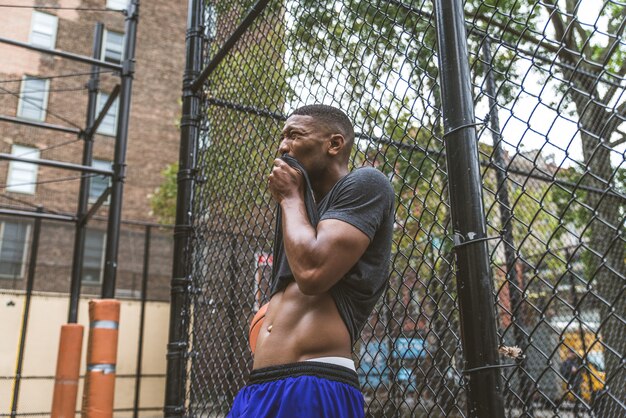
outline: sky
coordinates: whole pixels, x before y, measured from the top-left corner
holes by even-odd
[[[499,116],[503,137],[511,151],[517,148],[528,150],[542,148],[544,157],[553,154],[556,165],[570,166],[573,160],[582,160],[582,152],[581,143],[575,116],[569,116],[566,112],[558,113],[546,104],[555,99],[560,99],[556,91],[554,82],[544,85],[540,75],[538,71],[527,71],[532,63],[527,60],[519,60],[517,65],[520,74],[525,75],[521,86],[525,92],[512,109],[500,109]],[[583,0],[580,2],[579,19],[582,25],[596,26],[602,31],[606,27],[606,19],[597,19],[604,2],[597,0]],[[623,163],[626,144],[622,144],[612,155],[612,160],[614,167]],[[482,118],[488,111],[486,99],[476,107],[476,116]],[[552,26],[545,22],[546,33],[549,37],[553,36]],[[573,105],[569,105],[569,109],[574,110]],[[602,41],[608,41],[603,36]],[[595,35],[598,39],[602,35]],[[626,99],[622,96],[621,101]]]

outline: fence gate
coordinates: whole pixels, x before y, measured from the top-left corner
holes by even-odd
[[[279,133],[288,112],[303,104],[324,103],[342,107],[354,121],[358,135],[351,166],[372,165],[387,175],[396,193],[396,221],[389,286],[353,348],[369,417],[473,417],[469,358],[478,353],[462,351],[469,336],[461,331],[471,315],[461,314],[465,296],[457,286],[459,246],[449,196],[465,179],[452,176],[454,142],[446,129],[451,110],[442,106],[447,88],[440,80],[469,78],[476,118],[460,128],[472,130],[482,182],[486,236],[482,238],[489,271],[484,277],[492,302],[482,307],[495,318],[496,346],[506,353],[495,366],[506,417],[617,417],[626,415],[625,329],[626,313],[626,243],[624,221],[626,205],[626,133],[624,3],[611,0],[556,1],[468,0],[464,2],[327,0],[215,1],[191,0],[183,103],[182,136],[166,405],[166,415],[191,417],[224,416],[252,366],[246,332],[255,308],[266,301],[272,258],[274,207],[266,185],[270,165],[277,152]],[[465,28],[470,68],[465,76],[439,52],[443,46],[436,4],[446,3]],[[467,201],[468,212],[476,202]]]

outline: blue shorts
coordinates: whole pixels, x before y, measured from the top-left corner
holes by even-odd
[[[364,399],[359,387],[358,376],[354,371],[344,367],[320,362],[308,361],[253,370],[248,383],[236,396],[228,418],[364,418]]]

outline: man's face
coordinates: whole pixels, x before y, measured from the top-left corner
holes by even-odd
[[[310,116],[298,115],[293,115],[286,120],[282,133],[279,151],[281,155],[286,153],[300,162],[310,175],[314,174],[325,168],[327,143],[330,137],[314,118]]]

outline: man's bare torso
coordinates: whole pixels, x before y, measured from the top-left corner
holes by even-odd
[[[254,369],[277,365],[297,362],[319,357],[335,356],[351,358],[351,346],[349,333],[338,311],[334,301],[328,292],[312,296],[304,295],[299,289],[296,283],[292,281],[284,291],[273,296],[270,302],[263,325],[258,336],[254,360]],[[270,326],[271,332],[267,332]]]

